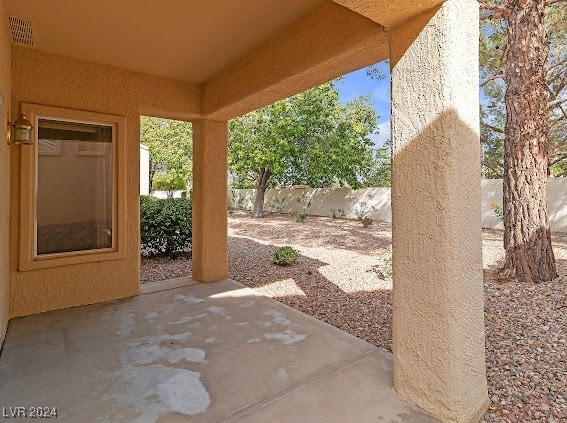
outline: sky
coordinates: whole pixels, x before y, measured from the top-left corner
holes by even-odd
[[[381,147],[385,141],[390,140],[390,118],[391,112],[390,79],[389,62],[382,62],[377,65],[380,72],[386,77],[381,80],[373,79],[367,75],[367,67],[345,75],[342,80],[335,84],[339,92],[339,96],[340,100],[343,104],[356,98],[362,95],[371,95],[371,100],[378,115],[378,129],[379,133],[372,136],[374,143],[377,147]]]

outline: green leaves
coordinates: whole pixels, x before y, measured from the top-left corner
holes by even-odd
[[[150,157],[150,177],[152,190],[158,189],[163,190],[185,189],[186,186],[192,175],[192,128],[189,122],[170,120],[160,118],[141,116],[141,143],[149,147]],[[155,182],[158,186],[153,186]]]
[[[332,83],[327,83],[297,95],[257,110],[229,122],[229,167],[232,178],[232,187],[239,188],[257,184],[261,169],[268,168],[272,174],[272,185],[287,186],[303,184],[313,187],[324,187],[333,185],[359,187],[362,183],[363,177],[372,167],[372,143],[370,137],[377,129],[377,117],[368,97],[359,97],[344,106],[340,104],[338,91]]]
[[[296,250],[289,246],[284,246],[276,249],[272,256],[272,262],[277,265],[286,266],[292,265],[299,259],[299,254]]]
[[[190,199],[158,199],[148,196],[140,196],[141,236],[142,251],[149,255],[164,255],[172,257],[181,254],[186,253],[190,250],[192,237],[192,212]]]

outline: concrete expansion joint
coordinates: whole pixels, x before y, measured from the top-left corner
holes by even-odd
[[[294,393],[327,377],[353,366],[355,364],[369,355],[376,352],[378,349],[372,349],[336,363],[327,366],[309,375],[296,384],[246,405],[234,411],[219,422],[224,423],[230,423],[237,422],[244,418],[249,416],[266,407]]]

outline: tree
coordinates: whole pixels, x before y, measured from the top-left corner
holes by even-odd
[[[141,121],[141,143],[148,147],[150,155],[149,184],[150,192],[156,189],[168,191],[179,189],[186,189],[188,181],[192,178],[192,128],[189,122],[142,116]]]
[[[503,178],[504,148],[503,144],[506,118],[505,94],[506,90],[505,77],[507,45],[507,24],[498,11],[489,9],[482,13],[480,49],[481,107],[481,138],[483,145],[483,162],[484,178]],[[547,88],[549,94],[547,102],[548,131],[548,173],[553,176],[567,176],[567,115],[564,105],[567,99],[566,79],[567,71],[567,8],[560,6],[559,2],[555,2],[551,6],[548,1],[544,23],[549,47],[547,58],[548,69],[546,78]],[[504,1],[497,1],[497,5],[503,7]],[[491,7],[482,3],[481,7]]]
[[[332,83],[327,83],[297,95],[252,112],[230,122],[229,141],[229,166],[233,187],[246,188],[253,186],[257,188],[253,211],[255,217],[262,217],[265,191],[270,186],[286,186],[303,184],[313,187],[324,187],[332,185],[359,187],[363,177],[372,167],[372,142],[370,137],[377,129],[377,116],[370,104],[368,97],[360,97],[344,105],[340,105],[338,92]]]
[[[365,187],[391,187],[391,141],[389,140],[384,143],[383,147],[376,149],[374,155],[373,167],[372,168],[365,179],[364,184]]]
[[[563,0],[503,0],[497,3],[480,3],[483,13],[480,17],[503,20],[506,33],[506,44],[499,60],[498,72],[490,78],[503,80],[505,84],[506,123],[504,133],[504,243],[506,254],[504,267],[501,272],[504,276],[531,282],[549,281],[557,276],[547,212],[548,142],[548,117],[550,89],[547,83],[547,71],[548,49],[544,20],[546,6]],[[505,65],[505,72],[500,71]]]

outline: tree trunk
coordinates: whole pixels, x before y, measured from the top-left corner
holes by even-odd
[[[263,217],[263,212],[265,192],[267,187],[269,178],[272,174],[268,168],[262,168],[258,181],[255,198],[253,209],[253,217]]]
[[[156,170],[152,163],[150,159],[149,172],[149,193],[152,193],[153,191],[153,181]]]
[[[557,277],[547,212],[547,167],[548,163],[547,140],[547,124],[546,61],[547,49],[544,25],[544,0],[508,0],[509,13],[506,19],[508,28],[507,55],[507,88],[505,97],[507,113],[504,170],[504,244],[506,252],[505,264],[501,272],[503,276],[527,282],[548,281]]]

